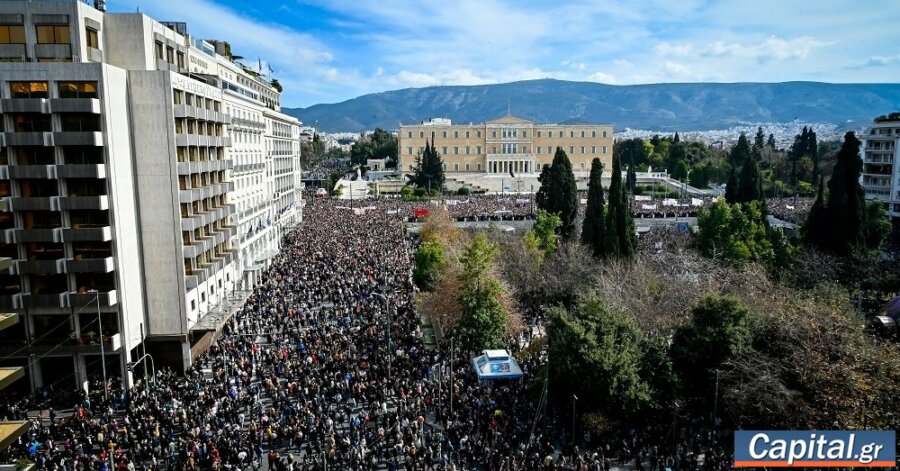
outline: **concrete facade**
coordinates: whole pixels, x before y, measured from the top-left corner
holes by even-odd
[[[121,376],[128,385],[132,378],[127,364],[150,352],[157,364],[185,368],[205,348],[229,315],[221,306],[234,306],[242,286],[244,269],[277,252],[281,229],[297,223],[302,216],[299,182],[299,121],[279,112],[279,95],[270,84],[215,53],[215,47],[139,13],[104,13],[80,1],[0,1],[0,19],[15,30],[10,43],[0,44],[0,197],[8,208],[0,214],[0,255],[15,259],[13,267],[0,271],[0,308],[17,311],[22,322],[0,334],[0,354],[7,352],[9,366],[25,366],[32,387],[87,387],[88,378],[99,376],[101,341],[108,377]],[[242,229],[264,218],[269,229],[248,241]],[[257,165],[247,174],[236,171],[236,165]],[[259,207],[259,211],[242,218],[242,211]]]
[[[886,206],[888,216],[895,222],[900,218],[900,165],[895,164],[900,158],[900,114],[894,113],[878,119],[860,136],[861,144],[860,151],[863,162],[862,183],[867,200],[875,200],[883,202]]]

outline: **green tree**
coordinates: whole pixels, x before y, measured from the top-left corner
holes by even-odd
[[[698,244],[702,252],[707,256],[731,261],[739,264],[747,262],[759,262],[770,265],[774,257],[772,244],[768,236],[761,208],[761,202],[755,201],[745,204],[730,205],[720,200],[708,208],[701,208],[698,215]]]
[[[613,148],[613,155],[619,157],[622,162],[627,162],[636,166],[647,165],[654,150],[654,145],[639,138],[620,140],[615,142]]]
[[[421,244],[418,248],[414,256],[414,261],[413,280],[418,287],[423,290],[430,290],[434,285],[437,278],[446,267],[445,250],[443,245],[438,241],[428,241]]]
[[[630,162],[628,166],[626,177],[626,188],[629,193],[634,194],[635,189],[637,185],[637,179],[635,167],[634,162]]]
[[[752,320],[750,311],[735,297],[710,295],[700,300],[692,310],[691,321],[676,330],[672,342],[670,353],[675,370],[685,386],[687,395],[705,400],[712,396],[711,392],[713,387],[712,374],[715,369],[722,368],[725,363],[735,355],[752,350]]]
[[[426,146],[424,150],[417,160],[417,166],[411,178],[412,183],[418,188],[439,191],[443,191],[445,179],[442,160],[433,144],[434,140],[434,136],[432,136],[432,143],[430,144],[426,141]]]
[[[636,236],[634,223],[628,195],[622,182],[621,167],[621,161],[614,156],[609,197],[609,203],[603,230],[604,240],[604,255],[607,257],[631,260],[634,256],[636,244]]]
[[[547,328],[550,390],[559,392],[555,399],[557,403],[568,404],[573,393],[579,397],[579,406],[584,411],[600,411],[615,417],[628,417],[633,413],[644,408],[651,399],[650,387],[641,375],[643,364],[645,340],[640,330],[631,318],[621,313],[611,310],[594,294],[590,294],[575,306],[571,313],[560,307],[551,309]]]
[[[866,207],[865,246],[870,250],[880,250],[891,230],[891,225],[887,217],[884,204],[879,201],[870,201]]]
[[[504,336],[507,319],[507,313],[502,300],[504,293],[503,289],[495,274],[495,259],[498,252],[498,246],[489,242],[484,234],[477,234],[471,243],[464,248],[461,258],[462,272],[460,276],[461,292],[460,299],[461,315],[457,330],[462,348],[469,352],[477,352],[483,349],[502,348],[504,344]]]
[[[829,245],[821,248],[840,254],[847,254],[854,250],[866,248],[865,221],[866,211],[863,191],[859,183],[860,175],[862,168],[862,161],[859,155],[860,142],[852,131],[845,134],[842,147],[838,155],[831,179],[828,184],[828,197],[826,207],[828,231],[831,236]]]
[[[745,203],[752,201],[762,200],[763,196],[761,191],[762,183],[756,156],[758,152],[755,148],[748,157],[744,161],[738,183],[736,202]]]
[[[537,200],[539,208],[559,216],[562,222],[560,229],[560,234],[567,239],[571,236],[574,230],[575,219],[577,215],[578,205],[577,189],[573,171],[568,157],[561,147],[557,147],[553,162],[546,174],[542,171],[540,180],[541,186]]]
[[[560,218],[555,214],[539,209],[537,212],[533,228],[525,236],[525,244],[530,248],[534,250],[538,250],[545,256],[556,252],[558,241],[558,230],[562,223]]]
[[[683,181],[687,178],[689,170],[687,163],[683,160],[679,160],[672,171],[671,177],[676,180]]]
[[[605,204],[602,183],[603,165],[599,158],[594,158],[592,161],[588,190],[587,204],[582,227],[581,238],[582,243],[592,249],[594,256],[602,257],[604,253],[604,210]]]
[[[758,129],[756,134],[754,138],[754,147],[760,151],[764,148],[765,144],[765,135],[763,131],[761,125]]]
[[[824,178],[820,178],[818,190],[816,198],[807,216],[807,218],[801,230],[803,238],[807,245],[823,248],[828,247],[830,240],[828,233],[828,215],[825,208]]]
[[[730,163],[735,168],[739,168],[743,166],[745,161],[751,157],[751,147],[744,133],[741,133],[737,144],[730,150]]]
[[[667,166],[668,170],[673,176],[672,178],[679,179],[673,175],[677,172],[678,163],[687,160],[686,148],[684,144],[680,142],[676,142],[669,149],[669,153],[667,161]],[[686,169],[684,175],[686,177]]]
[[[773,133],[770,133],[767,140],[766,145],[769,149],[774,151],[776,148],[776,143],[775,138]]]
[[[726,185],[724,198],[728,204],[733,204],[737,202],[738,198],[738,182],[735,171],[734,166],[732,165]]]

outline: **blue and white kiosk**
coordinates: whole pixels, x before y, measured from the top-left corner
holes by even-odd
[[[517,379],[523,377],[523,372],[515,359],[509,355],[508,350],[484,350],[481,355],[474,357],[471,361],[473,370],[480,381],[486,381],[502,379]]]

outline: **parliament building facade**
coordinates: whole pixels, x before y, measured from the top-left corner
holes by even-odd
[[[435,119],[416,125],[401,125],[399,132],[399,169],[404,175],[414,172],[419,158],[427,143],[433,142],[444,164],[445,172],[463,174],[468,173],[505,175],[538,174],[545,165],[551,164],[557,147],[562,148],[568,155],[575,173],[589,172],[592,159],[599,158],[607,169],[611,168],[613,145],[613,127],[609,125],[574,124],[570,125],[548,124],[536,124],[527,120],[508,115],[499,119],[480,124],[454,125],[445,119]]]

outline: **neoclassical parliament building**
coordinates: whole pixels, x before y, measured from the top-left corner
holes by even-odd
[[[448,174],[479,174],[505,176],[539,173],[544,165],[549,165],[552,161],[557,147],[561,147],[567,154],[576,173],[589,172],[592,159],[599,157],[607,169],[611,168],[613,145],[613,127],[609,125],[568,124],[536,124],[527,120],[508,115],[482,124],[454,125],[448,119],[433,119],[417,125],[400,125],[399,135],[400,171],[405,174],[412,173],[416,167],[418,158],[432,138]]]

